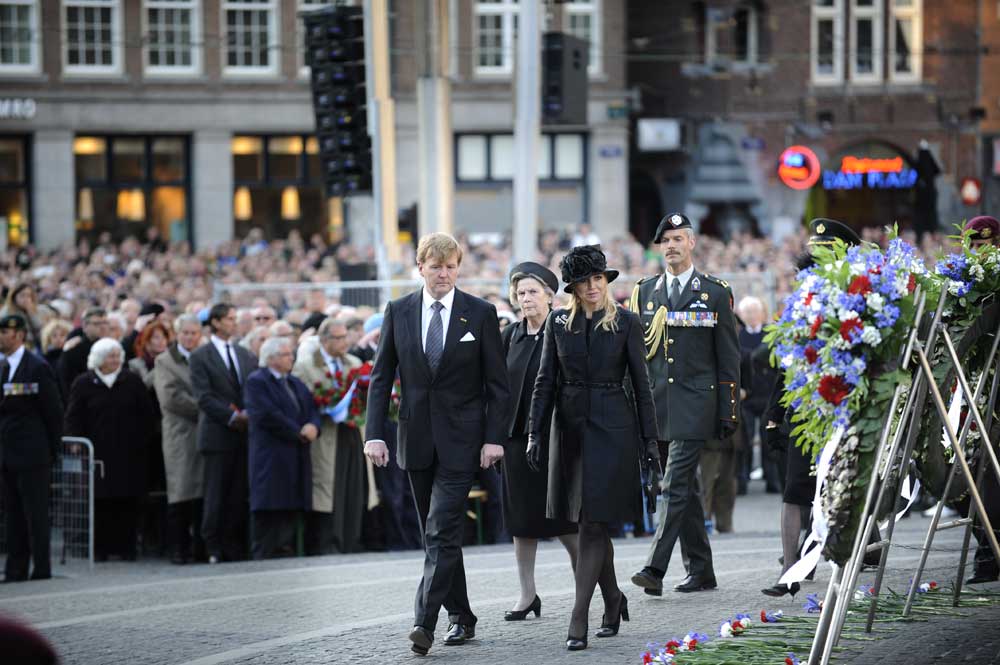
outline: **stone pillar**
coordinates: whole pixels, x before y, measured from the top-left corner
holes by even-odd
[[[233,180],[231,146],[232,135],[229,131],[213,130],[195,131],[192,142],[191,176],[192,190],[193,231],[195,247],[199,249],[211,248],[233,238]]]
[[[608,125],[592,125],[589,147],[589,172],[588,176],[589,200],[589,221],[596,234],[605,242],[617,237],[624,237],[628,231],[629,220],[628,199],[629,192],[628,159],[629,144],[627,126],[606,124]]]
[[[31,243],[40,249],[49,250],[74,243],[75,237],[74,221],[75,217],[75,196],[73,154],[73,132],[68,130],[39,130],[34,135],[32,166],[33,197],[32,216],[29,220]]]

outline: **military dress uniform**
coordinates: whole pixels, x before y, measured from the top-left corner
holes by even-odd
[[[63,409],[56,377],[47,363],[23,345],[0,363],[0,379],[3,388],[0,398],[0,467],[6,516],[6,534],[8,554],[5,566],[5,582],[14,582],[29,579],[29,564],[33,561],[31,579],[51,578],[49,516],[49,491],[51,468],[60,451],[62,435]],[[0,320],[0,328],[22,330],[26,328],[23,316],[11,315]]]
[[[715,578],[697,476],[701,452],[707,440],[723,438],[723,423],[737,424],[740,407],[740,354],[730,288],[727,282],[694,269],[672,304],[667,274],[645,278],[635,286],[628,307],[641,316],[648,368],[661,439],[668,447],[666,467],[661,487],[666,500],[645,569],[632,580],[652,595],[659,595],[663,583],[648,578],[647,571],[660,578],[665,573],[675,542],[679,539],[689,562],[688,579],[676,589],[682,592],[715,587]],[[690,222],[680,214],[665,217],[656,234],[657,243],[666,228],[690,228]]]

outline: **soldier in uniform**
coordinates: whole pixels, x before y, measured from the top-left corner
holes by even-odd
[[[49,486],[51,467],[60,450],[62,436],[63,408],[55,375],[44,360],[26,349],[24,345],[27,328],[26,318],[15,314],[0,318],[0,350],[5,356],[0,363],[0,380],[3,390],[0,399],[0,468],[6,511],[6,534],[8,554],[5,566],[5,582],[23,581],[29,579],[29,563],[34,562],[31,579],[46,579],[51,578],[49,518]]]
[[[634,288],[628,308],[640,315],[643,326],[646,355],[662,446],[667,446],[666,467],[661,487],[667,499],[646,565],[631,581],[650,595],[662,595],[662,581],[677,538],[688,561],[688,575],[674,591],[691,592],[716,588],[716,583],[697,474],[702,449],[706,440],[729,438],[736,430],[740,411],[740,353],[731,292],[727,282],[695,270],[691,258],[696,239],[690,222],[683,214],[671,213],[659,223],[653,242],[661,246],[667,265],[666,273],[641,280]]]

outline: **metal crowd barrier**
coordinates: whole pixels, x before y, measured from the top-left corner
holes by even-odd
[[[89,439],[81,437],[62,437],[63,449],[60,457],[52,467],[50,486],[50,537],[52,556],[62,566],[75,560],[84,561],[92,568],[94,564],[94,488],[95,470],[103,476],[103,462],[94,459],[94,446]],[[5,529],[0,529],[0,554],[6,555],[7,547]],[[4,524],[6,519],[5,507],[0,493],[0,524]]]

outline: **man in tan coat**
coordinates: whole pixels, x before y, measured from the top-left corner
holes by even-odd
[[[196,445],[199,410],[192,389],[188,357],[201,343],[201,325],[196,315],[184,314],[173,323],[178,340],[169,346],[167,351],[157,356],[152,374],[156,394],[162,413],[162,446],[167,482],[168,518],[168,534],[171,550],[171,563],[184,564],[191,560],[199,561],[205,559],[204,545],[200,533],[203,491],[203,458]]]
[[[334,422],[330,415],[324,413],[319,437],[311,444],[312,476],[312,509],[307,518],[305,541],[306,553],[310,555],[337,552],[360,552],[362,519],[366,510],[377,504],[372,468],[363,455],[364,432],[346,424]],[[349,342],[345,320],[327,318],[319,327],[314,350],[301,355],[292,372],[312,391],[342,383],[349,371],[361,366],[361,360],[347,353]]]

